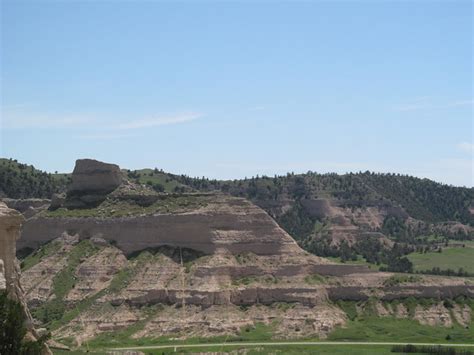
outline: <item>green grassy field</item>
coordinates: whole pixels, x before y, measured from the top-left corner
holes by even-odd
[[[457,271],[461,268],[470,273],[474,273],[474,248],[468,247],[463,248],[444,248],[441,253],[435,252],[431,252],[423,254],[417,253],[408,254],[408,257],[413,264],[415,271],[419,271],[430,270],[434,267],[438,267],[443,270],[450,269]]]
[[[474,328],[470,327],[467,329],[457,324],[450,327],[434,327],[426,325],[422,325],[415,320],[403,319],[398,319],[391,317],[367,317],[363,319],[356,319],[348,322],[346,327],[337,329],[329,335],[328,340],[335,341],[357,341],[388,342],[405,342],[410,343],[417,342],[440,343],[474,343]]]
[[[308,346],[304,345],[268,346],[256,346],[234,345],[236,346],[216,347],[202,347],[179,349],[175,352],[173,348],[152,350],[140,350],[145,354],[150,355],[167,354],[200,353],[207,352],[211,353],[237,351],[245,351],[246,355],[255,354],[299,354],[303,353],[308,354],[341,354],[362,355],[391,354],[391,346],[383,345],[324,345]],[[83,351],[64,351],[58,350],[52,352],[56,355],[72,355],[83,354],[87,349]],[[88,353],[95,354],[106,354],[106,351],[93,350]]]
[[[374,270],[378,271],[382,266],[387,266],[382,264],[380,265],[373,264],[368,262],[360,255],[358,255],[356,260],[350,260],[344,263],[347,264],[366,265],[372,270]],[[343,263],[339,257],[324,257],[327,259],[337,263]]]

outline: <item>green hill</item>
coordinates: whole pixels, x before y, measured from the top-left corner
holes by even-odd
[[[64,191],[69,180],[68,176],[64,174],[51,174],[37,169],[33,166],[20,163],[16,160],[0,158],[0,196],[12,198],[51,198],[53,193]]]

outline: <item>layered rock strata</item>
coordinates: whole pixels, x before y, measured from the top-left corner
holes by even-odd
[[[184,247],[200,251],[207,254],[212,254],[224,249],[234,254],[246,252],[252,252],[258,255],[276,255],[284,253],[302,254],[304,252],[288,234],[278,226],[276,222],[265,212],[245,199],[216,194],[206,196],[204,205],[192,210],[182,212],[158,213],[151,215],[140,215],[128,217],[113,218],[88,217],[84,218],[35,216],[27,221],[23,227],[21,240],[18,241],[18,249],[27,248],[35,249],[46,242],[59,237],[65,232],[72,234],[77,234],[82,238],[99,237],[115,243],[126,254],[146,249],[167,245],[178,247]]]

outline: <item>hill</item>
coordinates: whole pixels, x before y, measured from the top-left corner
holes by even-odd
[[[341,175],[335,174],[320,174],[312,172],[271,177],[259,176],[246,179],[222,181],[171,174],[155,167],[154,169],[122,170],[130,181],[159,193],[175,194],[219,191],[237,197],[246,198],[264,210],[306,250],[319,256],[332,257],[342,261],[365,259],[368,263],[396,271],[413,271],[412,258],[404,257],[415,252],[436,252],[440,247],[456,241],[474,240],[473,188],[457,187],[437,183],[431,180],[396,174],[354,173]],[[2,159],[0,166],[0,189],[6,197],[50,197],[52,193],[65,191],[70,176],[65,174],[49,174],[11,160]]]
[[[452,337],[472,339],[468,328],[471,323],[473,284],[468,278],[386,273],[362,264],[341,264],[306,253],[265,211],[247,199],[218,191],[199,191],[164,193],[140,179],[154,177],[152,171],[123,173],[117,165],[86,159],[77,161],[66,194],[54,204],[37,211],[25,221],[17,248],[31,251],[22,261],[21,283],[26,292],[25,296],[37,323],[51,331],[54,340],[76,347],[108,347],[119,344],[150,344],[178,338],[194,341],[211,341],[220,336],[230,341],[258,339],[329,338],[347,339],[356,336],[369,321],[384,331],[404,325],[421,329],[437,341],[449,331]],[[325,213],[342,227],[348,227],[344,213],[353,213],[354,223],[358,213],[330,198],[306,198],[297,201],[318,219]],[[402,208],[383,202],[367,211],[406,216]],[[180,190],[183,183],[168,175],[164,181]],[[165,175],[157,175],[155,182],[160,181]],[[397,254],[392,259],[402,262]]]
[[[31,198],[51,198],[53,193],[64,191],[69,181],[67,174],[52,174],[36,169],[34,166],[20,163],[16,160],[0,158],[0,197],[5,197],[18,199]]]

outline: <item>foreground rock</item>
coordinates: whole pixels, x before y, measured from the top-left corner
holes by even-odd
[[[27,330],[26,338],[30,341],[35,341],[40,337],[33,326],[33,319],[28,309],[24,292],[20,284],[20,273],[18,264],[16,258],[16,241],[20,235],[19,231],[24,218],[19,212],[9,208],[2,202],[0,202],[0,291],[6,292],[11,299],[15,300],[21,304],[23,312],[23,316]],[[43,349],[43,354],[52,354],[46,345]]]

